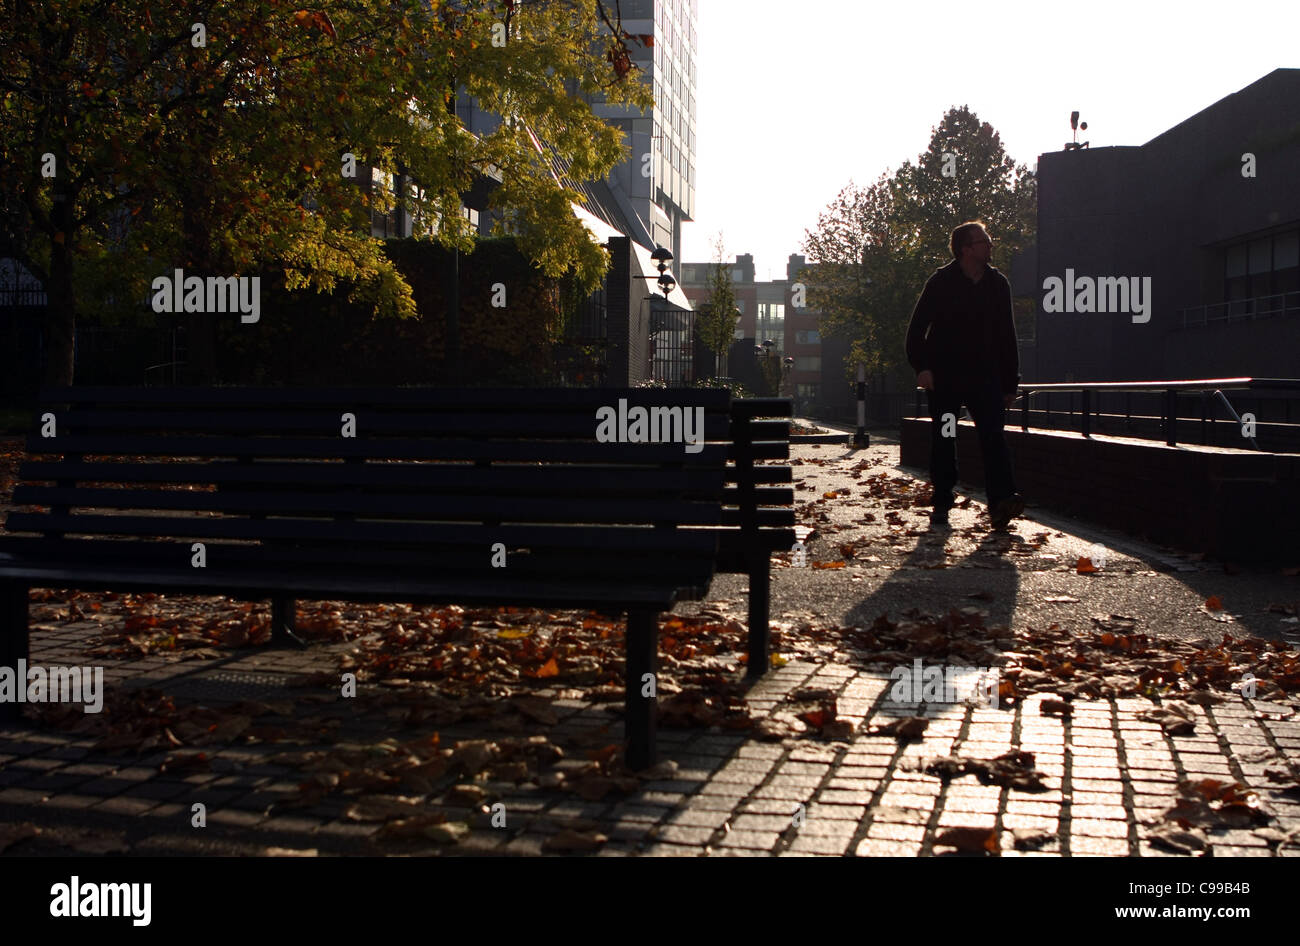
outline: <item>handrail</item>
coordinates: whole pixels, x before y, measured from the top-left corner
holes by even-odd
[[[1212,322],[1255,319],[1272,317],[1281,314],[1300,313],[1300,292],[1292,291],[1187,307],[1179,310],[1179,323],[1181,328],[1206,325]],[[1211,315],[1212,311],[1223,314]],[[1194,317],[1198,312],[1200,317]]]
[[[1212,379],[1123,382],[1079,382],[1023,383],[1018,386],[1022,407],[1021,428],[1027,432],[1030,400],[1034,393],[1078,392],[1082,395],[1081,416],[1081,435],[1086,438],[1090,436],[1092,392],[1115,391],[1163,393],[1165,397],[1161,420],[1168,446],[1176,446],[1177,397],[1180,392],[1190,391],[1213,392],[1239,421],[1238,415],[1221,391],[1228,390],[1269,390],[1300,391],[1300,379],[1236,377]],[[916,390],[916,415],[923,416],[920,393],[923,389],[918,386]],[[1046,411],[1050,417],[1050,400]],[[1252,444],[1259,447],[1251,437]]]

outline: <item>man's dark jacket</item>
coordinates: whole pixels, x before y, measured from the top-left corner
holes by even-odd
[[[1002,394],[1015,393],[1020,379],[1010,283],[995,267],[987,266],[979,282],[972,282],[962,271],[957,260],[937,270],[928,280],[912,314],[906,338],[906,355],[916,373],[929,369],[933,373],[935,389],[941,392],[975,392],[995,387]]]

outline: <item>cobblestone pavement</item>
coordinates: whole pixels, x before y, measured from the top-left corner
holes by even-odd
[[[85,727],[0,726],[0,851],[9,856],[75,854],[591,854],[599,856],[923,856],[953,853],[1011,856],[1128,855],[1300,856],[1300,703],[1294,691],[1191,705],[1192,726],[1176,727],[1140,718],[1159,704],[1149,697],[1075,697],[1063,713],[1052,693],[1038,692],[997,709],[976,703],[895,701],[890,669],[816,637],[820,625],[869,625],[877,615],[916,606],[939,613],[978,601],[989,627],[1021,628],[1050,620],[1086,626],[1092,613],[1126,613],[1149,633],[1179,637],[1256,634],[1289,644],[1294,624],[1268,606],[1297,600],[1297,578],[1279,567],[1230,571],[1035,513],[1006,536],[990,536],[977,520],[979,503],[956,511],[952,536],[914,534],[924,508],[901,510],[902,527],[867,496],[856,509],[803,508],[814,563],[845,541],[856,546],[844,567],[820,569],[773,565],[773,618],[778,628],[803,627],[800,647],[778,643],[777,666],[742,696],[750,715],[761,722],[778,717],[793,697],[815,691],[834,702],[841,730],[772,732],[714,727],[660,729],[660,765],[636,777],[612,775],[609,791],[572,791],[623,735],[618,698],[569,683],[532,690],[526,714],[483,711],[441,726],[397,721],[392,705],[340,698],[336,680],[359,640],[315,644],[306,650],[247,647],[182,662],[158,653],[120,661],[87,655],[106,622],[77,612],[40,620],[32,627],[32,666],[103,665],[109,693],[160,689],[179,706],[215,708],[209,739],[196,726],[140,744]],[[435,732],[442,748],[475,741],[550,742],[565,754],[542,772],[493,768],[471,781],[439,772],[400,783],[360,762],[333,771],[332,791],[304,793],[303,755],[347,748],[374,759],[405,752]],[[848,470],[865,459],[899,477],[896,446],[877,443],[867,455],[814,445],[794,447],[805,496],[852,485]],[[927,772],[936,758],[989,761],[1014,751],[1030,752],[1037,782],[978,771]],[[678,613],[744,614],[744,576],[719,576],[708,602],[683,604]],[[390,807],[436,817],[394,832],[392,816],[364,809],[368,791]],[[1109,556],[1100,576],[1077,574],[1074,553],[1104,545]],[[874,731],[882,725],[918,715],[929,725],[912,740]],[[1225,614],[1196,607],[1214,585],[1225,595]],[[1028,552],[1007,550],[1045,527],[1052,535]],[[230,740],[218,739],[232,709],[242,714]],[[740,680],[744,667],[723,655],[730,679]],[[194,827],[196,803],[205,807],[206,827]],[[1043,598],[1076,598],[1069,610]],[[1185,823],[1164,816],[1181,803]],[[385,693],[402,691],[402,681],[384,681]]]

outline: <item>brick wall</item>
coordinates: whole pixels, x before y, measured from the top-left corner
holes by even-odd
[[[1083,438],[1077,433],[1008,429],[1006,433],[1015,469],[1017,488],[1029,503],[1096,522],[1151,541],[1234,560],[1291,560],[1300,558],[1300,456],[1195,447],[1169,447],[1163,444],[1107,437]],[[930,451],[930,419],[903,418],[901,434],[902,465],[928,470]],[[965,420],[958,425],[958,464],[962,483],[983,490],[983,467],[973,424]]]

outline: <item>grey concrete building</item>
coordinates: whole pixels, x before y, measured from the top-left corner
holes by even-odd
[[[1030,266],[1016,266],[1017,291],[1037,298],[1035,343],[1024,365],[1025,381],[1094,381],[1245,376],[1300,377],[1300,116],[1300,69],[1277,69],[1142,145],[1048,152],[1038,158],[1038,244],[1023,256]],[[1020,274],[1037,274],[1033,284],[1026,286]]]

